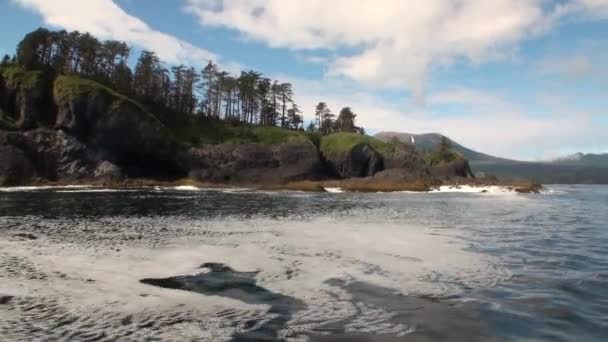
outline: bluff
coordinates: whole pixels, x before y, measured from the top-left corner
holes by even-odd
[[[404,144],[391,144],[363,135],[351,133],[340,133],[324,136],[279,128],[227,123],[216,120],[177,113],[155,112],[137,102],[98,83],[77,77],[67,76],[54,77],[41,71],[29,71],[13,66],[0,71],[0,185],[28,184],[34,182],[86,182],[90,181],[117,182],[129,178],[147,178],[163,180],[173,180],[188,177],[205,182],[240,183],[280,183],[303,180],[362,178],[396,181],[410,181],[422,178],[470,177],[471,173],[465,160],[430,167],[421,154]]]

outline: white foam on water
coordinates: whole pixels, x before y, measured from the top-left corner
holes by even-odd
[[[178,186],[167,188],[168,189],[180,191],[200,191],[201,189],[195,186],[181,185],[183,186]]]
[[[110,246],[98,245],[86,247],[76,244],[50,242],[42,238],[33,242],[13,241],[0,241],[0,255],[4,253],[23,259],[48,273],[59,272],[66,274],[67,278],[50,278],[43,280],[3,279],[2,287],[15,289],[34,296],[49,296],[60,298],[64,305],[77,311],[92,308],[104,307],[123,312],[138,312],[183,306],[184,310],[204,311],[211,314],[227,308],[242,310],[260,310],[258,306],[250,305],[231,299],[145,285],[138,281],[144,278],[163,278],[205,272],[198,267],[207,262],[223,263],[238,271],[259,271],[256,277],[258,284],[272,291],[302,300],[309,307],[294,317],[295,322],[339,320],[353,314],[358,310],[351,301],[348,293],[327,283],[331,279],[357,280],[392,289],[398,293],[415,294],[450,295],[461,293],[464,287],[493,284],[511,276],[505,271],[500,269],[491,257],[468,251],[461,240],[436,234],[433,230],[424,227],[407,225],[402,222],[390,223],[362,223],[358,220],[322,218],[311,221],[288,221],[262,219],[236,220],[177,220],[173,222],[168,218],[162,222],[190,229],[189,233],[176,236],[163,248],[153,248],[121,246],[120,252]],[[121,218],[115,222],[120,230],[120,224],[148,226],[156,221],[152,218]],[[94,227],[95,221],[78,223],[84,226]],[[90,284],[86,279],[94,279]]]
[[[99,188],[88,188],[90,189],[74,190],[57,190],[54,192],[61,193],[103,193],[122,192],[135,192],[139,190],[127,189],[121,189]]]
[[[474,193],[497,194],[517,194],[514,190],[508,187],[502,186],[472,186],[468,185],[456,186],[445,185],[431,190],[430,193]]]
[[[21,192],[36,191],[46,190],[69,189],[83,189],[92,188],[92,185],[67,185],[63,186],[27,186],[5,187],[0,187],[0,192]]]

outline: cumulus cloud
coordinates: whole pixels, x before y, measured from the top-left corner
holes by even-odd
[[[562,155],[564,151],[581,151],[606,150],[608,146],[603,138],[608,132],[608,126],[597,124],[598,113],[591,113],[570,104],[561,104],[562,112],[556,112],[552,106],[539,106],[541,111],[537,111],[520,106],[506,95],[485,90],[469,88],[453,88],[441,91],[430,91],[426,107],[409,106],[386,101],[383,97],[348,83],[341,80],[310,80],[298,78],[291,78],[287,75],[272,75],[292,83],[297,90],[295,99],[304,111],[306,120],[312,119],[315,105],[320,101],[325,101],[333,111],[338,112],[343,106],[350,106],[358,114],[356,122],[372,134],[381,131],[399,131],[419,134],[423,133],[436,132],[446,135],[470,148],[497,156],[525,160],[534,160],[545,159],[550,155]],[[453,115],[444,115],[441,105],[457,105],[463,109]]]
[[[17,0],[13,0],[16,4],[40,14],[46,24],[70,30],[76,30],[88,32],[101,38],[122,40],[144,49],[155,51],[161,60],[173,63],[201,64],[210,59],[216,59],[216,55],[204,49],[195,46],[174,36],[157,31],[138,18],[128,14],[111,0]]]
[[[473,63],[478,63],[508,54],[519,42],[546,30],[562,18],[574,14],[608,16],[608,0],[573,0],[552,3],[544,0],[433,0],[421,1],[383,0],[318,0],[296,1],[272,0],[187,0],[186,10],[198,17],[202,25],[219,26],[236,30],[249,38],[264,42],[273,47],[310,50],[319,49],[335,50],[337,56],[327,64],[329,75],[347,77],[375,87],[406,87],[420,98],[425,92],[428,73],[436,67],[448,64],[462,57]],[[341,52],[345,46],[350,53]]]

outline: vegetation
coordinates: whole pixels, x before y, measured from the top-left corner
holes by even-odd
[[[12,88],[30,92],[35,91],[40,91],[48,87],[48,81],[49,77],[42,71],[38,70],[29,70],[17,65],[7,65],[2,67],[0,71],[6,85]]]
[[[435,151],[428,152],[426,156],[426,161],[429,166],[435,166],[454,161],[464,157],[460,154],[451,150],[451,144],[449,140],[444,135],[441,140],[440,144],[437,150]]]
[[[388,153],[392,150],[391,145],[369,136],[355,133],[333,133],[335,134],[328,135],[321,138],[320,148],[321,152],[327,155],[333,155],[350,151],[355,146],[363,143],[371,145],[376,151],[382,154]]]
[[[301,110],[294,100],[294,90],[292,84],[270,79],[253,70],[242,72],[238,75],[231,75],[209,60],[201,71],[182,65],[168,67],[151,51],[142,51],[133,69],[128,64],[132,49],[125,43],[113,40],[101,41],[87,33],[48,30],[41,28],[26,35],[18,46],[14,57],[5,56],[0,65],[2,76],[10,87],[29,91],[44,83],[50,99],[52,86],[55,100],[61,102],[85,94],[89,96],[107,96],[114,107],[126,104],[133,105],[161,121],[180,141],[192,144],[211,143],[242,143],[255,142],[271,144],[293,142],[311,142],[320,146],[320,136],[337,132],[363,133],[363,129],[355,125],[356,114],[349,107],[343,108],[337,118],[323,101],[317,106],[318,124],[311,120],[308,132],[304,133],[304,119]],[[2,127],[9,127],[8,121],[3,119]]]
[[[75,98],[84,96],[89,97],[106,97],[110,102],[111,108],[117,108],[125,104],[133,106],[140,110],[148,120],[160,123],[160,122],[155,116],[150,113],[139,103],[105,86],[93,81],[74,76],[59,76],[55,81],[53,89],[55,101],[60,104]]]

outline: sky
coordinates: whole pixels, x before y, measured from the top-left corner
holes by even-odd
[[[0,54],[14,54],[15,46],[26,33],[40,27],[89,32],[101,39],[125,40],[137,51],[144,49],[153,50],[168,64],[183,64],[201,67],[211,59],[230,72],[255,69],[272,78],[293,84],[297,102],[309,120],[318,101],[327,102],[334,113],[349,105],[356,114],[358,122],[367,132],[394,131],[413,133],[441,133],[470,148],[497,156],[526,160],[545,160],[578,152],[608,153],[608,26],[608,0],[435,0],[415,1],[393,0],[182,0],[0,0]]]

